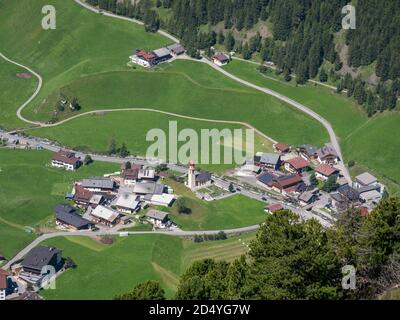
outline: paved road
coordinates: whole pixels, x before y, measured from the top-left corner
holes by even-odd
[[[68,236],[83,236],[90,237],[110,235],[113,236],[140,235],[149,235],[160,234],[179,237],[185,237],[199,235],[213,235],[218,234],[221,230],[201,230],[197,231],[134,231],[124,232],[114,231],[110,232],[104,231],[89,232],[91,231],[65,232],[57,232],[53,233],[45,234],[37,238],[12,258],[7,264],[2,267],[4,270],[8,270],[11,266],[13,264],[20,260],[30,251],[44,241],[57,237]],[[233,234],[246,233],[258,230],[260,225],[247,226],[247,227],[232,229],[228,229],[222,230],[228,235]]]

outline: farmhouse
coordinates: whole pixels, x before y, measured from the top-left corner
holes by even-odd
[[[125,213],[129,213],[131,214],[137,211],[140,207],[139,208],[139,203],[137,195],[133,194],[124,193],[124,194],[119,195],[115,203],[115,207],[116,207],[118,211]]]
[[[137,49],[135,53],[131,57],[130,55],[131,62],[139,65],[145,67],[149,67],[147,68],[154,66],[156,63],[157,56],[153,52],[149,51],[146,51],[142,49]]]
[[[155,228],[159,228],[163,229],[168,227],[170,224],[168,213],[162,211],[151,209],[145,216],[153,225]]]
[[[87,208],[90,204],[92,198],[94,194],[91,191],[87,190],[80,185],[75,185],[75,191],[73,200],[74,200],[76,205],[80,207]]]
[[[277,143],[273,145],[274,148],[276,152],[282,153],[286,153],[290,151],[290,146],[286,144],[282,143]]]
[[[22,271],[20,275],[24,280],[28,280],[28,283],[31,275],[41,276],[43,271],[44,271],[44,267],[50,266],[54,267],[57,272],[62,266],[61,250],[53,247],[39,246],[32,249],[24,258],[22,262]],[[35,278],[32,279],[35,280]]]
[[[60,168],[64,168],[67,170],[76,170],[81,164],[81,160],[77,156],[76,158],[75,153],[67,151],[59,150],[61,151],[56,152],[53,156],[51,164],[54,167]]]
[[[280,166],[281,160],[280,162],[281,157],[279,154],[271,153],[257,153],[254,157],[254,163],[259,166],[263,168],[269,168],[274,170],[278,170]]]
[[[326,145],[319,149],[318,148],[317,155],[317,161],[320,163],[331,164],[335,164],[339,161],[339,157],[335,149],[329,144],[324,144]]]
[[[9,287],[9,283],[8,279],[9,275],[7,272],[0,268],[0,301],[5,299],[8,292]]]
[[[336,175],[340,172],[336,169],[327,164],[323,164],[325,163],[319,165],[313,170],[315,170],[315,174],[316,178],[320,180],[325,181],[331,176]]]
[[[264,186],[270,187],[269,186],[270,182],[276,178],[278,178],[275,175],[269,172],[265,171],[257,177],[258,183]]]
[[[115,187],[115,183],[112,179],[103,177],[97,177],[93,178],[87,179],[82,180],[81,185],[84,188],[92,192],[110,192],[114,191]]]
[[[295,174],[294,174],[286,176],[282,176],[275,178],[271,181],[268,184],[269,187],[278,192],[285,194],[295,192],[297,192],[300,186],[303,182],[302,178],[299,175]]]
[[[153,51],[153,52],[156,56],[154,63],[157,64],[158,64],[165,61],[170,60],[168,59],[172,58],[171,54],[169,50],[165,48],[162,48],[158,49]]]
[[[297,152],[298,150],[299,155],[306,160],[311,161],[313,161],[317,159],[317,151],[318,149],[314,146],[309,144],[305,144],[300,146],[299,145]]]
[[[268,213],[272,214],[278,211],[283,210],[284,210],[284,207],[280,204],[276,203],[278,204],[273,204],[269,205],[266,207],[265,207],[264,211]]]
[[[75,230],[90,230],[94,226],[93,223],[81,217],[74,208],[66,204],[60,204],[55,207],[56,224],[63,227],[68,228]]]
[[[90,212],[90,214],[94,219],[95,222],[111,227],[115,226],[119,221],[120,215],[119,213],[113,210],[100,205]]]
[[[364,173],[359,175],[355,177],[355,180],[353,184],[354,188],[356,188],[360,193],[369,191],[374,190],[376,190],[382,194],[383,194],[384,190],[384,186],[380,183],[378,181],[376,177],[367,172]]]
[[[230,60],[225,54],[221,52],[218,52],[212,56],[212,60],[216,65],[221,66],[228,64]]]
[[[137,165],[133,166],[129,169],[127,169],[123,170],[122,175],[123,180],[125,185],[133,185],[137,182],[139,174],[139,171],[141,167],[140,165]]]
[[[285,162],[284,166],[286,170],[292,173],[296,173],[300,174],[306,171],[310,168],[310,163],[304,159],[300,157],[296,157]]]
[[[178,43],[177,43],[167,46],[167,48],[171,53],[172,55],[177,56],[183,54],[185,52],[185,48],[180,44]]]

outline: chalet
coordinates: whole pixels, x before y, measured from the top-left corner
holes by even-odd
[[[163,229],[168,227],[170,224],[168,213],[162,211],[150,209],[148,212],[145,216],[153,225],[155,228],[159,228]]]
[[[286,170],[292,173],[296,173],[300,174],[306,171],[310,168],[310,163],[306,160],[301,157],[296,157],[285,162],[284,166]]]
[[[137,49],[135,53],[131,56],[130,55],[131,62],[147,68],[154,66],[156,62],[157,57],[154,52],[150,51],[146,51],[142,49]]]
[[[125,213],[129,213],[131,214],[138,211],[138,209],[140,209],[139,205],[138,196],[133,194],[124,193],[124,194],[119,195],[115,203],[115,207],[116,207],[118,211]]]
[[[93,223],[81,217],[75,209],[70,206],[66,204],[60,204],[55,207],[56,225],[60,226],[74,230],[89,230],[93,228]]]
[[[115,182],[110,178],[100,177],[96,177],[94,178],[86,179],[82,180],[81,185],[84,188],[92,192],[113,192],[115,189]]]
[[[269,168],[274,170],[278,170],[280,166],[281,162],[281,157],[279,154],[271,153],[257,153],[254,157],[254,163],[262,168]]]
[[[167,48],[171,53],[172,55],[177,56],[183,54],[185,52],[185,48],[180,44],[178,43],[177,43],[167,46]]]
[[[329,144],[324,144],[326,145],[317,150],[317,161],[320,163],[331,164],[335,164],[339,161],[339,157],[336,150]]]
[[[314,169],[315,171],[315,175],[317,179],[324,181],[328,180],[329,177],[334,175],[338,175],[339,171],[339,170],[327,164],[324,163],[319,165]]]
[[[304,183],[302,179],[299,175],[295,174],[290,175],[286,176],[281,176],[273,179],[273,180],[268,183],[268,186],[274,190],[283,194],[291,193],[300,191],[299,190],[299,186]]]
[[[304,159],[308,161],[313,161],[317,159],[317,151],[318,149],[314,146],[309,144],[306,144],[299,146],[297,150],[300,156]]]
[[[282,143],[276,143],[275,145],[274,143],[274,148],[276,152],[281,153],[286,153],[290,151],[290,146],[286,144]]]
[[[228,64],[230,60],[228,56],[221,52],[218,52],[212,56],[212,59],[213,63],[219,66],[222,66]]]
[[[5,300],[7,294],[9,289],[9,283],[8,279],[9,275],[7,272],[0,268],[0,301]]]
[[[75,190],[74,197],[73,199],[76,205],[80,207],[85,208],[89,207],[91,204],[91,200],[94,194],[91,191],[87,190],[80,185],[75,185]]]
[[[81,158],[75,157],[75,153],[67,151],[59,150],[61,151],[56,152],[53,156],[51,164],[54,167],[60,168],[64,168],[67,170],[75,170],[80,167],[82,163],[80,159]]]
[[[133,185],[137,182],[139,175],[139,171],[141,168],[141,166],[139,165],[131,165],[133,166],[129,169],[126,169],[122,171],[122,176],[125,185]]]
[[[167,48],[159,48],[161,49],[154,50],[153,53],[154,53],[156,57],[154,63],[157,64],[161,63],[168,60],[172,58],[172,56],[170,52]]]
[[[120,215],[119,213],[113,210],[100,205],[90,212],[90,216],[92,217],[95,222],[105,225],[109,227],[112,227],[119,223]]]
[[[284,210],[284,208],[281,204],[275,203],[277,204],[273,204],[266,206],[268,207],[265,207],[264,211],[268,213],[272,214],[278,211],[283,210]]]
[[[19,276],[24,279],[29,281],[30,275],[41,276],[43,272],[47,272],[47,270],[45,271],[45,267],[50,266],[54,267],[56,271],[60,270],[62,263],[61,252],[58,248],[43,246],[39,246],[32,249],[24,258],[21,264],[22,266],[22,271]]]

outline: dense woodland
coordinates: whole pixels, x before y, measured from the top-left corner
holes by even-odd
[[[85,0],[90,4],[118,14],[142,20],[147,31],[154,32],[161,27],[180,38],[192,57],[199,58],[201,49],[209,56],[213,53],[210,48],[217,44],[223,46],[229,52],[234,51],[246,59],[250,59],[256,54],[264,61],[273,61],[277,67],[276,74],[281,74],[286,81],[291,81],[294,73],[297,84],[305,84],[307,80],[315,78],[323,82],[329,81],[337,84],[337,93],[346,90],[348,97],[353,97],[366,111],[370,117],[378,112],[395,109],[400,95],[400,0],[368,0],[358,1],[356,5],[357,29],[345,32],[345,43],[349,47],[348,62],[351,67],[368,66],[372,64],[379,79],[378,85],[371,85],[360,77],[347,76],[343,78],[339,73],[343,66],[334,38],[341,30],[342,15],[341,8],[349,2],[345,0],[198,0]],[[235,38],[233,31],[251,31],[259,21],[268,22],[272,27],[273,36],[265,39],[258,33],[244,40]],[[169,14],[161,20],[158,14],[158,8],[168,9]],[[211,26],[210,31],[202,31],[206,25]],[[216,26],[223,27],[218,33]],[[330,65],[329,70],[323,65]]]
[[[187,300],[242,299],[327,299],[331,300],[348,299],[373,299],[386,290],[398,284],[400,279],[400,199],[391,198],[383,200],[367,217],[361,215],[359,209],[352,209],[340,215],[334,228],[324,229],[316,220],[300,221],[297,215],[286,210],[267,216],[266,220],[259,230],[256,239],[250,243],[250,252],[232,262],[218,261],[207,259],[193,263],[181,277],[175,298]],[[124,300],[157,299],[165,296],[159,284],[150,281],[136,287],[133,291],[115,298]],[[341,270],[345,266],[352,266],[356,269],[355,289],[343,289],[342,284],[343,275]]]

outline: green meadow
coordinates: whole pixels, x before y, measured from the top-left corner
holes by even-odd
[[[257,71],[257,64],[241,61],[233,60],[225,69],[231,73],[255,84],[266,87],[285,95],[311,108],[329,121],[332,125],[340,140],[346,162],[353,160],[357,163],[357,167],[351,169],[352,173],[357,174],[364,170],[368,170],[379,177],[389,188],[393,194],[400,194],[400,169],[399,163],[400,135],[400,113],[397,111],[380,114],[369,119],[356,103],[343,95],[336,94],[333,90],[319,85],[309,84],[302,86],[296,86],[294,81],[288,83],[281,80],[272,74],[264,75]]]
[[[63,250],[63,257],[71,257],[77,265],[76,269],[68,270],[57,278],[56,290],[48,290],[39,292],[47,299],[100,299],[104,300],[111,299],[116,295],[130,290],[138,283],[149,280],[159,281],[166,292],[167,296],[171,299],[179,282],[179,277],[193,261],[207,258],[222,259],[230,261],[248,251],[246,245],[254,238],[254,234],[248,234],[238,238],[233,238],[221,241],[212,241],[200,243],[195,243],[191,241],[165,235],[136,235],[118,239],[111,245],[105,245],[89,238],[77,237],[66,237],[51,239],[42,244],[56,247]]]

